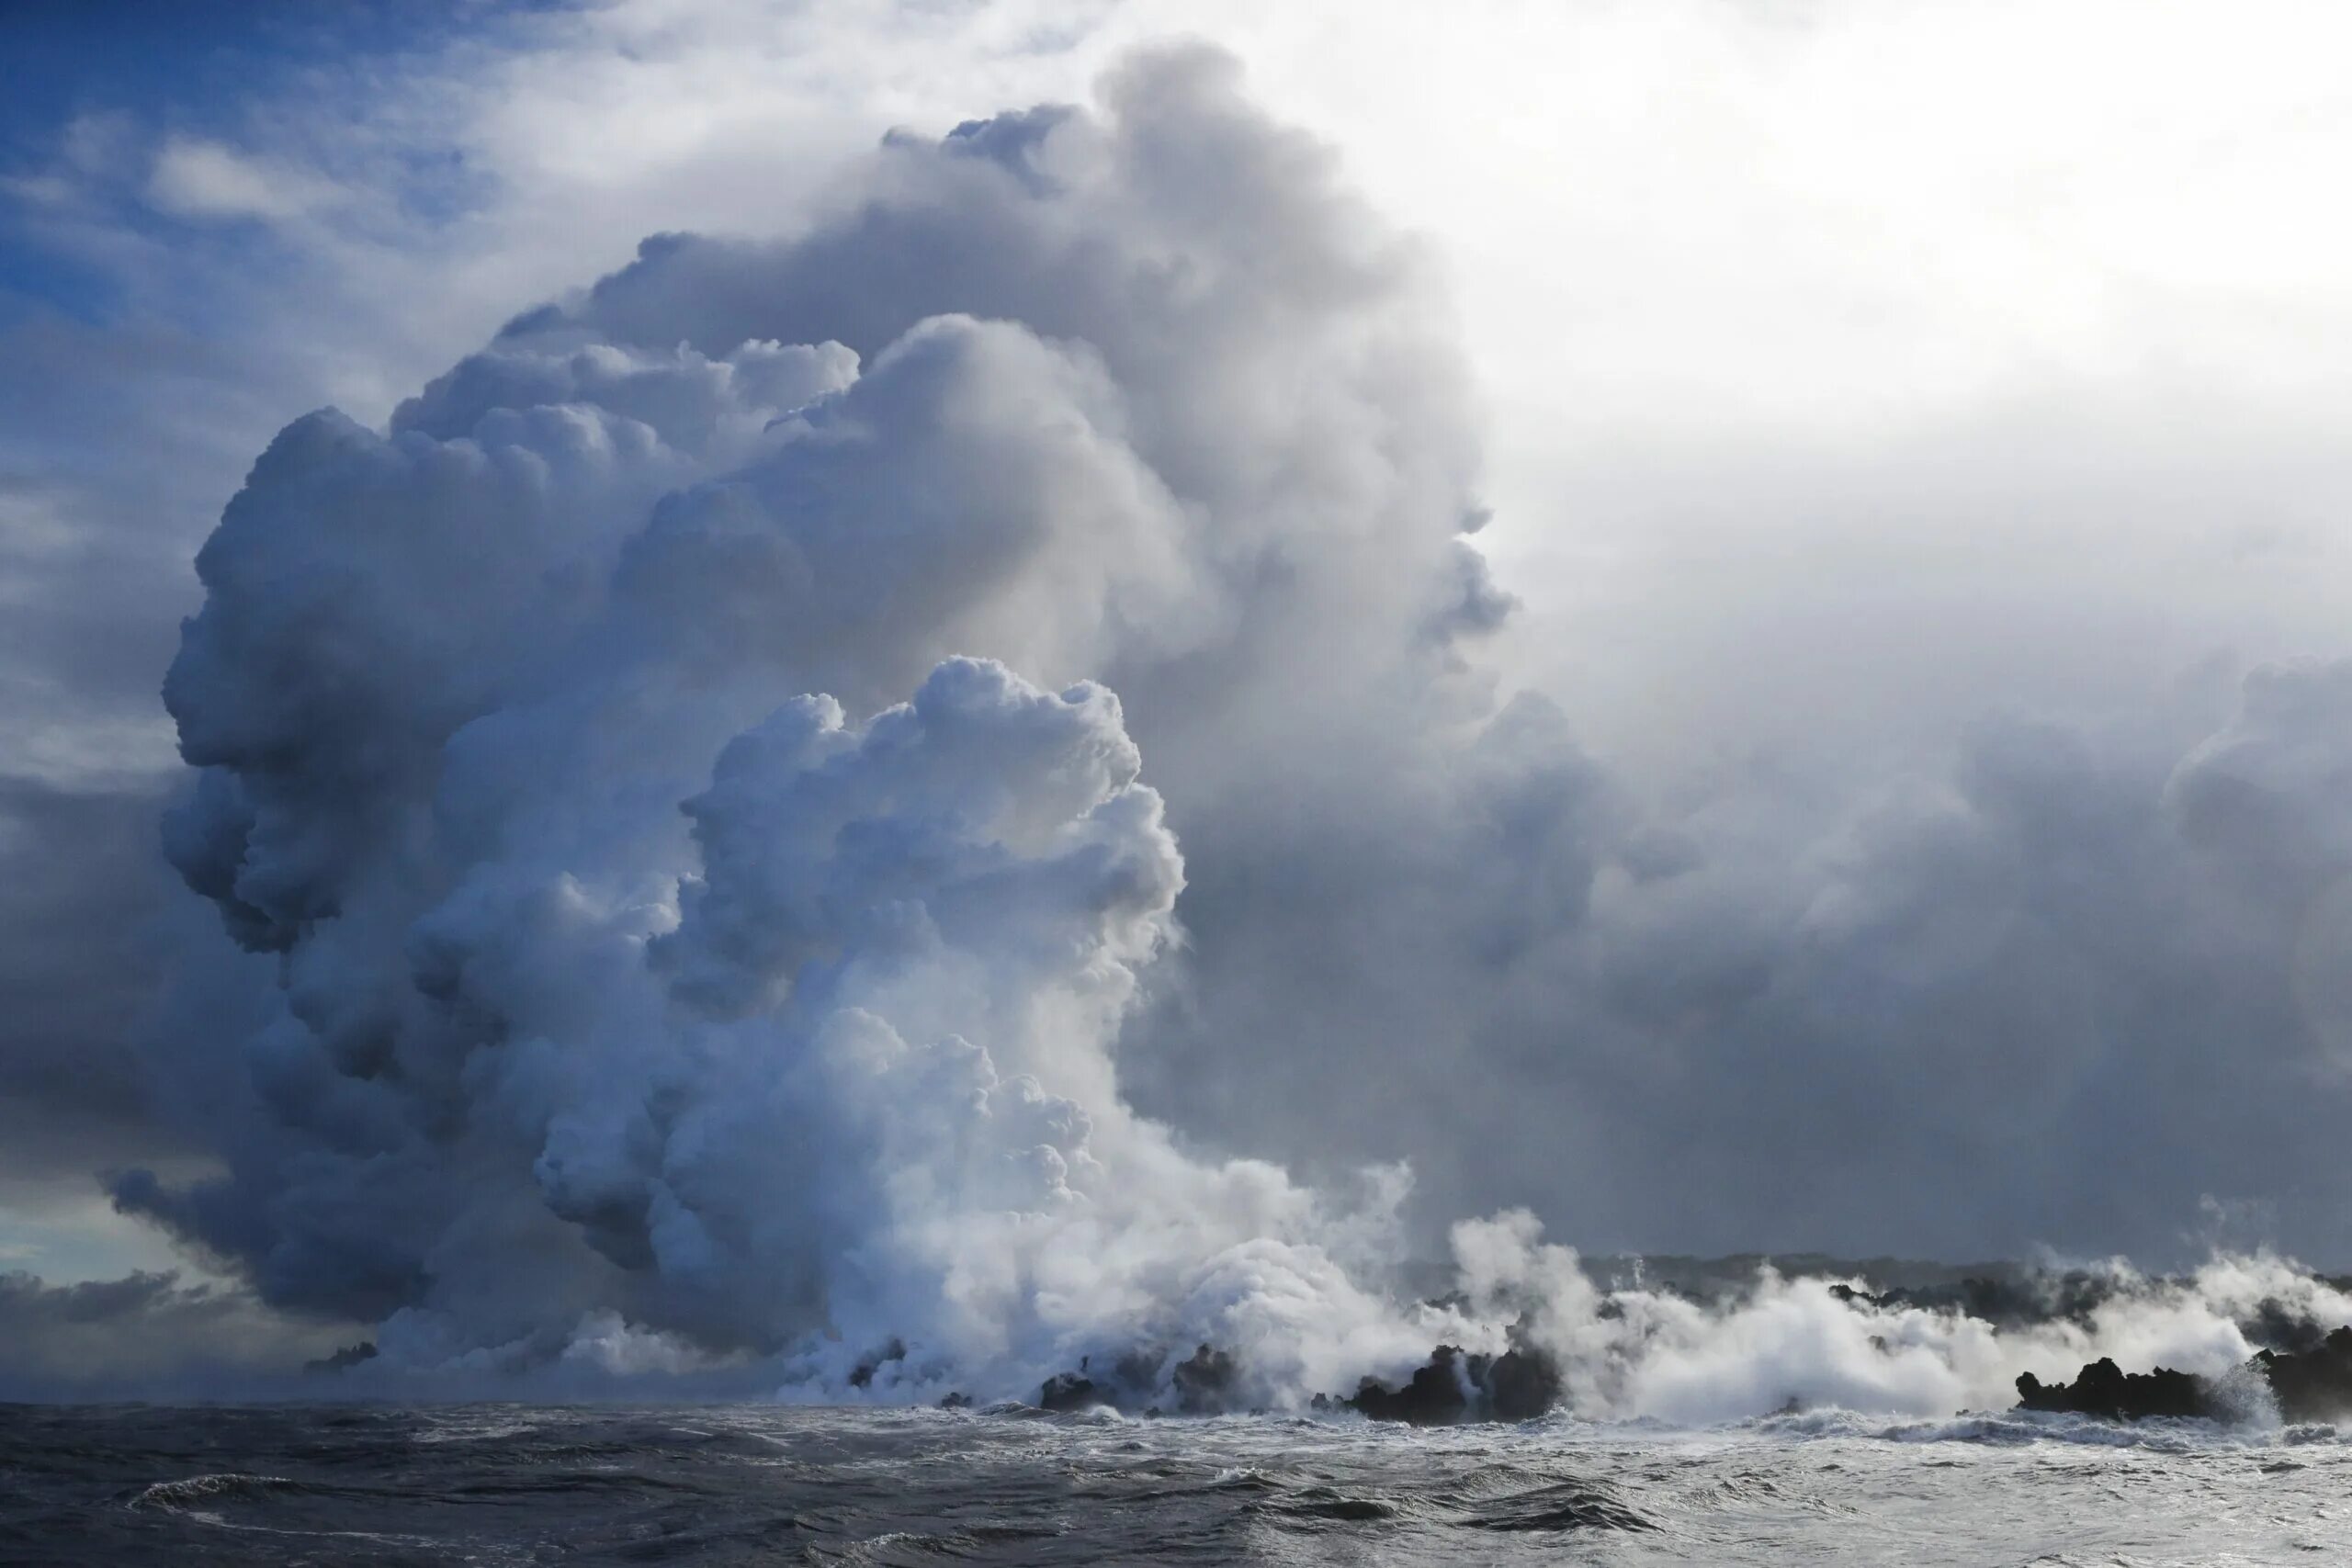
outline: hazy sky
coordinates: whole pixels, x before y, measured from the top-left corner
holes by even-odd
[[[532,306],[568,300],[580,333],[638,355],[838,337],[868,362],[917,316],[963,309],[1094,343],[1129,401],[1192,396],[1246,421],[1291,329],[1272,292],[1258,358],[1189,367],[984,287],[956,297],[959,248],[1001,241],[938,218],[939,283],[863,283],[835,252],[886,132],[924,142],[997,112],[1095,99],[1097,78],[1139,42],[1204,38],[1239,59],[1246,99],[1312,136],[1414,256],[1408,388],[1359,400],[1406,432],[1374,443],[1409,478],[1478,443],[1476,546],[1516,612],[1459,640],[1469,699],[1521,725],[1452,728],[1305,664],[1394,672],[1336,604],[1444,568],[1402,524],[1332,564],[1295,641],[1233,642],[1228,660],[1342,737],[1294,767],[1266,714],[1117,640],[1038,642],[1036,681],[1110,680],[1185,848],[1184,950],[1125,1028],[1121,1081],[1187,1148],[1281,1159],[1318,1181],[1372,1161],[1410,1160],[1428,1223],[1520,1202],[1588,1248],[2194,1254],[2215,1228],[2352,1263],[2337,1140],[2352,1092],[2352,225],[2334,190],[2352,154],[2351,21],[2325,4],[1908,4],[1908,0],[1407,4],[488,4],[210,11],[119,4],[9,7],[0,26],[0,1262],[62,1282],[161,1267],[251,1269],[217,1235],[194,1258],[108,1202],[99,1172],[198,1179],[232,1153],[173,1114],[156,1032],[240,1037],[231,949],[159,849],[158,814],[184,780],[159,688],[201,592],[194,555],[279,428],[328,403],[370,429]],[[1353,219],[1232,214],[1214,167],[1147,186],[1148,216],[1088,210],[1105,236],[1216,230],[1246,255]],[[1199,453],[1142,415],[1136,449],[1180,509],[1291,505],[1272,480],[1240,500],[1187,474]],[[665,232],[744,242],[708,265],[650,251],[641,292],[578,293]],[[842,658],[854,717],[913,689]],[[775,296],[728,316],[695,292],[738,274]],[[1357,437],[1263,445],[1295,468]],[[1064,592],[1144,594],[1110,568]],[[1261,764],[1263,812],[1224,805]]]

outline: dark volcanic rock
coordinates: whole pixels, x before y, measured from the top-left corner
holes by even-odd
[[[1361,1382],[1356,1395],[1346,1403],[1370,1418],[1421,1425],[1447,1425],[1464,1420],[1470,1404],[1462,1365],[1464,1354],[1459,1347],[1442,1344],[1435,1349],[1430,1361],[1414,1371],[1405,1387],[1391,1391],[1369,1376]]]
[[[2342,1326],[2328,1334],[2316,1348],[2299,1353],[2257,1352],[2254,1364],[2265,1374],[2284,1419],[2292,1422],[2327,1420],[2352,1412],[2352,1326]]]
[[[1540,1417],[1556,1403],[1562,1387],[1558,1364],[1546,1353],[1529,1344],[1515,1327],[1512,1348],[1499,1357],[1466,1354],[1457,1346],[1440,1346],[1402,1388],[1391,1390],[1371,1378],[1363,1379],[1355,1395],[1344,1403],[1372,1419],[1422,1425],[1447,1425],[1477,1420],[1517,1422]]]
[[[2222,1417],[2230,1414],[2229,1402],[2219,1397],[2213,1383],[2197,1375],[2162,1368],[2146,1374],[2124,1374],[2109,1358],[2086,1365],[2072,1384],[2043,1385],[2030,1372],[2017,1379],[2020,1409],[2080,1413],[2113,1420],[2136,1419],[2153,1416]],[[2352,1326],[2342,1326],[2326,1335],[2314,1348],[2301,1352],[2258,1351],[2246,1369],[2263,1377],[2272,1393],[2283,1419],[2292,1422],[2329,1420],[2352,1413]]]
[[[1081,1373],[1065,1371],[1054,1375],[1042,1385],[1038,1401],[1039,1407],[1049,1412],[1069,1412],[1085,1409],[1110,1402],[1094,1382]]]
[[[1239,1369],[1232,1355],[1201,1343],[1193,1356],[1175,1367],[1170,1377],[1178,1395],[1179,1408],[1188,1414],[1211,1413],[1225,1410],[1230,1402],[1229,1395]]]
[[[1494,1361],[1483,1379],[1488,1417],[1497,1421],[1516,1422],[1534,1419],[1547,1413],[1557,1402],[1563,1390],[1558,1363],[1546,1353],[1522,1343],[1514,1347]]]
[[[2221,1414],[2206,1379],[2162,1367],[2149,1373],[2124,1373],[2110,1358],[2103,1358],[2084,1367],[2073,1382],[2044,1386],[2030,1371],[2018,1376],[2019,1409],[2084,1414],[2112,1420],[2139,1419],[2150,1416],[2211,1416]]]
[[[307,1360],[303,1364],[304,1373],[314,1374],[340,1371],[375,1359],[379,1354],[378,1348],[371,1342],[364,1341],[338,1348],[326,1357]]]

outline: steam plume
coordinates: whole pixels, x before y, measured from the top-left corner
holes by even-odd
[[[574,305],[535,312],[369,433],[330,411],[296,423],[265,454],[198,561],[208,593],[166,686],[198,784],[166,824],[170,857],[247,948],[277,955],[277,983],[248,1033],[174,1032],[156,1064],[217,1139],[227,1174],[181,1190],[134,1174],[117,1195],[246,1271],[279,1306],[379,1317],[390,1365],[516,1368],[582,1354],[621,1367],[799,1356],[797,1376],[838,1382],[876,1345],[901,1345],[878,1384],[1023,1386],[1088,1355],[1212,1340],[1246,1357],[1250,1395],[1292,1400],[1425,1352],[1428,1337],[1350,1279],[1340,1253],[1373,1250],[1397,1184],[1347,1210],[1264,1164],[1193,1158],[1121,1101],[1112,1052],[1148,969],[1174,943],[1182,858],[1103,671],[1136,688],[1199,812],[1255,783],[1233,771],[1244,756],[1297,782],[1427,753],[1437,730],[1477,716],[1451,644],[1500,612],[1458,532],[1475,506],[1458,379],[1410,253],[1332,188],[1324,153],[1242,107],[1222,60],[1183,53],[1140,61],[1107,87],[1105,118],[1040,110],[883,150],[864,196],[810,239],[774,251],[668,239]]]
[[[762,244],[667,236],[580,297],[528,312],[371,431],[329,411],[295,422],[266,451],[198,561],[207,592],[165,687],[195,782],[164,827],[169,859],[259,963],[189,990],[148,1055],[161,1100],[219,1153],[220,1174],[187,1185],[125,1174],[115,1197],[227,1263],[278,1308],[380,1324],[371,1374],[718,1371],[834,1397],[1020,1393],[1098,1358],[1136,1399],[1182,1396],[1200,1345],[1235,1359],[1221,1399],[1282,1404],[1408,1371],[1440,1340],[1497,1355],[1519,1334],[1560,1360],[1574,1406],[1592,1414],[1744,1415],[1792,1395],[1927,1411],[1998,1398],[2018,1360],[2063,1376],[2088,1345],[2141,1344],[2213,1371],[2247,1348],[2225,1277],[2120,1291],[2112,1320],[2003,1342],[1980,1320],[1912,1308],[1857,1307],[1772,1277],[1719,1311],[1638,1287],[1603,1295],[1520,1209],[1453,1228],[1457,1291],[1433,1304],[1394,1288],[1407,1181],[1396,1168],[1292,1174],[1188,1145],[1122,1094],[1123,1055],[1192,1032],[1287,1067],[1352,1080],[1365,1105],[1443,1109],[1482,1086],[1454,1047],[1583,1020],[1604,1073],[1671,1076],[1676,1053],[1643,1051],[1670,995],[1690,1055],[1794,1018],[1835,1039],[1875,1018],[1827,982],[1900,946],[1895,1006],[2011,940],[1922,894],[1958,840],[2060,792],[2009,790],[2063,746],[1987,741],[1963,813],[1939,800],[1850,823],[1804,886],[1754,875],[1755,821],[1641,824],[1538,695],[1501,704],[1467,653],[1510,610],[1463,536],[1483,518],[1464,376],[1421,256],[1337,187],[1326,152],[1248,108],[1219,56],[1142,56],[1105,83],[1099,112],[1043,108],[888,143],[804,236]],[[2242,720],[2174,771],[2164,840],[2297,859],[2321,882],[2346,849],[2230,781],[2325,772],[2300,737],[2337,673],[2267,676]],[[2267,1295],[2341,1310],[2307,1274],[2262,1261]],[[1377,1124],[1335,1091],[1277,1114]],[[1312,987],[1348,994],[1306,1022],[1286,1004]]]

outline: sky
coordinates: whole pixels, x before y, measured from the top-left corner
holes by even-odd
[[[444,709],[587,740],[613,727],[609,682],[683,679],[668,625],[734,625],[691,562],[636,621],[526,597],[554,567],[414,527],[562,644],[411,635],[472,602],[405,557],[318,558],[289,522],[345,458],[311,411],[436,441],[486,441],[458,364],[528,410],[558,357],[594,347],[661,377],[726,379],[741,407],[570,381],[561,405],[626,412],[677,457],[548,480],[581,517],[744,479],[777,513],[910,515],[978,483],[897,341],[939,311],[1022,323],[1047,348],[926,338],[989,411],[1067,400],[1103,449],[998,429],[1031,491],[998,498],[1050,539],[951,614],[919,558],[802,542],[833,640],[746,642],[708,725],[639,732],[664,821],[710,791],[721,740],[800,692],[841,698],[847,754],[949,654],[1001,660],[1024,682],[1103,682],[1142,773],[1164,803],[1183,867],[1149,958],[1099,936],[1134,982],[1062,1066],[1130,1160],[1273,1160],[1317,1193],[1409,1164],[1399,1247],[1435,1251],[1447,1221],[1516,1204],[1586,1250],[2195,1258],[2218,1240],[2352,1265],[2336,1143],[2352,1079],[2352,637],[2346,631],[2352,222],[2326,196],[2352,144],[2343,17],[2321,4],[1864,5],[1853,0],[1385,5],[490,3],[424,6],[12,6],[0,28],[0,1263],[58,1286],[178,1269],[141,1304],[198,1318],[232,1360],[274,1312],[325,1347],[413,1308],[447,1337],[532,1316],[350,1280],[455,1279],[456,1216],[401,1259],[288,1261],[313,1156],[358,1146],[257,1066],[295,1019],[334,1079],[384,1089],[319,999],[407,988],[455,848],[390,864],[379,838],[487,819],[495,739],[418,762],[442,794],[372,801],[352,771]],[[906,443],[903,468],[793,468],[735,427],[786,381]],[[983,155],[1085,194],[1027,207],[967,187],[939,138],[1033,104],[1092,105],[1105,141],[1005,130]],[[343,869],[273,913],[220,880],[272,810]],[[719,1343],[774,1277],[669,1297],[564,1295]],[[669,883],[677,928],[638,937],[731,964],[717,858]],[[1229,55],[1248,125],[1180,72],[1116,99],[1123,62],[1175,39]],[[656,875],[684,847],[639,848],[481,860],[582,885]],[[1216,311],[1122,290],[1159,265],[1228,279]],[[298,695],[359,641],[411,684]],[[537,1132],[541,1196],[610,1263],[629,1250],[552,1177]],[[548,816],[618,811],[570,773],[524,791]],[[648,547],[567,562],[629,603]],[[742,360],[763,341],[853,351],[854,385],[829,360]],[[460,487],[418,516],[500,518],[509,502]],[[347,570],[384,592],[311,604],[302,574]],[[243,486],[246,520],[199,581],[196,555]],[[190,746],[241,804],[191,808]],[[1068,228],[1126,273],[1091,272],[1046,243]],[[222,931],[258,908],[285,930],[243,953]],[[416,1193],[471,1169],[436,1143]],[[500,1039],[544,1021],[503,998]]]

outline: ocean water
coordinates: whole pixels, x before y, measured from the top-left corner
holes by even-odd
[[[2121,1428],[2070,1417],[1981,1416],[1920,1424],[1823,1411],[1700,1431],[1552,1421],[1433,1430],[1276,1416],[1158,1421],[1023,1412],[858,1411],[744,1405],[658,1409],[469,1406],[57,1407],[0,1405],[0,1563],[32,1564],[1205,1563],[1737,1563],[2194,1564],[2352,1562],[2352,1445],[2334,1427],[2234,1429],[2188,1422]]]

